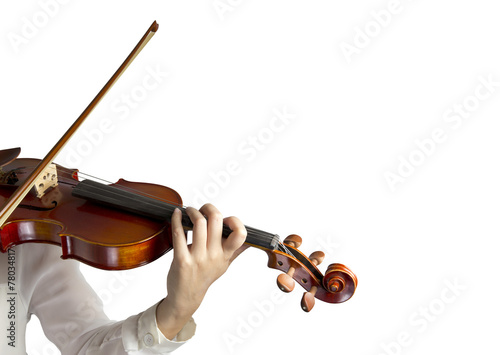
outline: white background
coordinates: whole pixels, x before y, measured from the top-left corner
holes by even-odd
[[[211,191],[211,201],[226,215],[238,215],[244,223],[283,236],[293,233],[303,236],[302,252],[308,254],[320,248],[328,254],[321,270],[334,261],[344,263],[358,275],[359,286],[351,301],[335,305],[319,302],[309,315],[300,310],[301,288],[274,301],[276,271],[267,268],[267,255],[257,250],[248,250],[212,288],[195,316],[198,326],[197,335],[177,353],[253,354],[258,353],[407,354],[498,353],[498,263],[497,251],[500,172],[498,168],[500,93],[499,11],[492,1],[367,1],[345,2],[313,1],[221,1],[227,11],[216,10],[212,0],[202,2],[174,1],[72,1],[44,10],[43,1],[3,2],[0,6],[0,84],[2,134],[0,149],[22,146],[22,157],[42,158],[113,73],[154,19],[161,25],[158,32],[58,158],[58,163],[113,181],[120,178],[162,184],[176,189],[183,197],[185,204],[200,207],[196,191]],[[153,263],[122,275],[81,267],[91,284],[104,299],[109,317],[119,320],[146,309],[165,295],[165,280],[172,254]],[[35,320],[29,325],[28,351],[32,354],[55,354]],[[241,169],[215,190],[213,177],[234,160]],[[278,133],[268,130],[276,111],[284,110],[295,117]],[[149,71],[169,72],[152,91],[140,88]],[[237,147],[249,143],[249,137],[261,137],[261,149],[255,155],[243,154]],[[135,108],[123,112],[123,94],[140,98]],[[406,175],[391,189],[386,178],[387,172]],[[461,124],[451,111],[466,105]],[[435,129],[442,133],[440,142],[429,143]],[[404,171],[401,159],[416,163]],[[351,46],[357,52],[347,56],[342,49]],[[111,132],[95,132],[107,123]],[[493,82],[488,91],[480,80]],[[417,142],[427,142],[427,148],[419,148]],[[257,304],[269,305],[264,313]]]

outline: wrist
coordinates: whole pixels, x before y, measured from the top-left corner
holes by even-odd
[[[176,306],[168,297],[168,296],[160,302],[157,307],[156,312],[156,317],[157,325],[160,330],[167,339],[172,340],[187,323],[191,319],[193,314],[195,310],[191,310]]]

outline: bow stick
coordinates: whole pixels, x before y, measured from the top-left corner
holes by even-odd
[[[22,185],[20,185],[7,201],[0,211],[0,229],[6,221],[20,203],[25,197],[38,179],[43,175],[48,166],[52,163],[58,154],[92,111],[98,104],[119,78],[155,33],[159,26],[155,20],[144,35],[121,65],[113,75],[86,108],[78,118],[54,146],[40,163],[27,178]]]

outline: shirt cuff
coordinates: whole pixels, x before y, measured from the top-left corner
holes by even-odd
[[[154,353],[163,354],[171,352],[175,350],[182,345],[195,334],[196,325],[192,317],[179,332],[173,340],[167,339],[160,330],[157,325],[156,318],[156,312],[158,303],[138,315],[130,317],[124,321],[122,332],[122,339],[124,348],[127,352],[140,354],[141,350],[149,351],[147,353]]]

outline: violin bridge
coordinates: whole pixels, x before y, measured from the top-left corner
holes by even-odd
[[[58,182],[56,165],[53,163],[48,165],[41,175],[35,181],[34,187],[38,198],[41,198],[49,188],[57,186]]]

